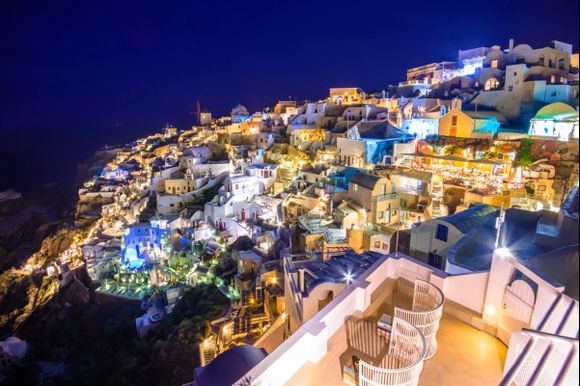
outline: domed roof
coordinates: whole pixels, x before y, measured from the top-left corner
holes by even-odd
[[[520,44],[516,46],[510,51],[513,53],[521,54],[523,55],[528,53],[532,51],[533,50],[531,46],[527,44]]]
[[[201,386],[228,386],[233,384],[241,378],[246,373],[268,355],[264,349],[260,349],[250,345],[244,345],[231,348],[219,355],[208,365],[195,370],[195,376],[197,384]]]
[[[553,120],[555,119],[560,120],[564,120],[569,119],[578,118],[578,112],[571,106],[567,104],[560,102],[556,102],[545,106],[539,110],[536,114],[535,119],[548,120]]]
[[[234,115],[248,115],[249,113],[246,107],[240,104],[236,105],[231,111],[231,114]]]

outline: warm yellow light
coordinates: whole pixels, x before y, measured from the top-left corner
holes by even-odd
[[[494,316],[496,314],[496,310],[494,306],[490,304],[486,306],[486,313],[490,316]]]

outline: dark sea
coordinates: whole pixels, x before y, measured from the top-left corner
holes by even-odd
[[[78,165],[92,156],[95,151],[107,145],[116,145],[131,142],[141,136],[158,131],[160,129],[130,129],[117,127],[105,129],[49,130],[8,131],[0,128],[0,190],[13,189],[23,192],[49,184],[56,184],[73,188],[77,175]]]

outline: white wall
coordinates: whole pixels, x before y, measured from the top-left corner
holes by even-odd
[[[485,297],[487,286],[487,282],[489,278],[489,272],[485,271],[486,272],[481,272],[450,276],[446,278],[443,288],[441,288],[447,299],[448,299],[478,313],[483,313]]]

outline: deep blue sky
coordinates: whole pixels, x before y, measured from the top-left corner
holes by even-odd
[[[324,97],[331,86],[358,86],[368,90],[381,89],[404,78],[406,68],[438,60],[454,60],[458,49],[497,44],[505,47],[510,37],[534,46],[556,38],[571,43],[578,49],[578,0],[490,0],[473,2],[459,1],[352,1],[342,4],[338,1],[156,1],[54,1],[32,2],[8,0],[0,4],[0,119],[1,187],[20,183],[20,175],[33,164],[40,170],[29,170],[43,181],[66,174],[61,168],[64,162],[74,164],[104,143],[129,140],[144,133],[156,130],[168,121],[181,128],[191,125],[196,100],[215,113],[225,113],[239,101],[253,111],[289,96],[299,99]],[[41,164],[31,159],[43,153],[47,162]]]

